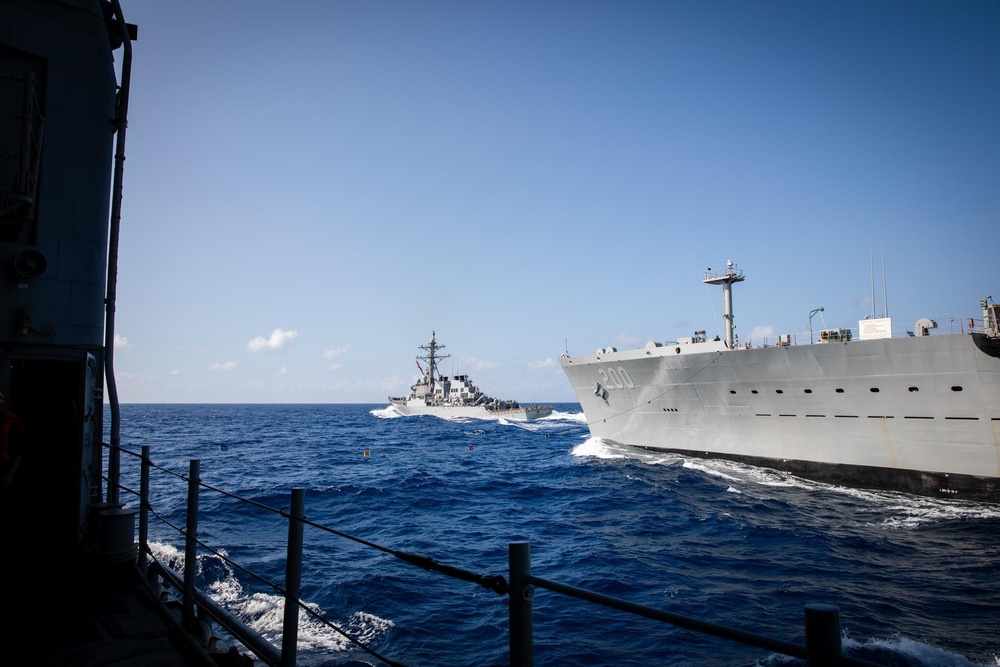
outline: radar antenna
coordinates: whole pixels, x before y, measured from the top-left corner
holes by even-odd
[[[428,362],[428,370],[426,376],[429,385],[432,386],[438,376],[437,367],[437,362],[450,357],[450,355],[438,355],[437,352],[445,347],[436,343],[436,332],[432,331],[432,338],[429,344],[418,346],[429,353],[425,356],[418,356],[417,361],[422,360]]]

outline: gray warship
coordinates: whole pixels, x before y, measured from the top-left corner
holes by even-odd
[[[388,397],[393,408],[399,415],[429,415],[445,418],[455,417],[485,419],[504,419],[516,421],[525,421],[538,419],[550,416],[554,409],[553,405],[536,405],[524,406],[516,401],[495,399],[485,394],[465,375],[443,376],[438,373],[438,362],[451,355],[440,355],[439,351],[446,346],[436,343],[436,333],[432,331],[432,338],[428,344],[419,346],[427,355],[417,356],[417,364],[423,376],[411,387],[410,394],[404,397]],[[419,365],[422,360],[428,365],[426,371]]]
[[[592,436],[624,445],[703,458],[721,458],[788,472],[801,477],[847,487],[898,491],[913,494],[1000,503],[1000,310],[990,296],[980,300],[981,318],[960,319],[958,332],[936,332],[937,324],[929,318],[919,319],[905,335],[893,337],[890,317],[873,317],[859,321],[858,336],[850,329],[823,329],[816,340],[799,343],[788,334],[764,346],[739,345],[733,324],[732,285],[745,279],[742,272],[730,261],[723,272],[706,272],[702,282],[723,287],[725,339],[707,340],[704,331],[675,341],[647,343],[643,348],[619,351],[611,346],[583,356],[562,355],[559,361],[581,404]]]

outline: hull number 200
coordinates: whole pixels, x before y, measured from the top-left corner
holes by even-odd
[[[601,380],[601,384],[608,389],[622,389],[626,387],[634,389],[635,385],[628,373],[622,366],[615,368],[597,369]]]

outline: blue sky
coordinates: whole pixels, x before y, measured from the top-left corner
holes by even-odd
[[[946,331],[961,318],[980,317],[978,299],[996,293],[1000,235],[1000,2],[961,2],[668,2],[269,1],[217,2],[122,0],[126,19],[140,27],[133,62],[119,265],[115,366],[121,402],[378,403],[405,392],[418,374],[414,358],[434,330],[450,355],[442,371],[469,374],[487,394],[527,402],[576,400],[556,358],[611,345],[629,347],[722,329],[722,290],[701,284],[704,269],[735,261],[747,278],[734,288],[735,321],[741,341],[788,333],[808,336],[810,310],[823,307],[813,327],[855,327],[871,311],[888,312],[897,327],[930,316]],[[876,283],[874,307],[870,247],[875,249]]]

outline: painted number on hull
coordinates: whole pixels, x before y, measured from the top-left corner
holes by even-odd
[[[602,384],[608,389],[622,389],[626,387],[634,389],[635,385],[628,373],[622,366],[616,368],[599,369],[598,372],[601,378]]]

